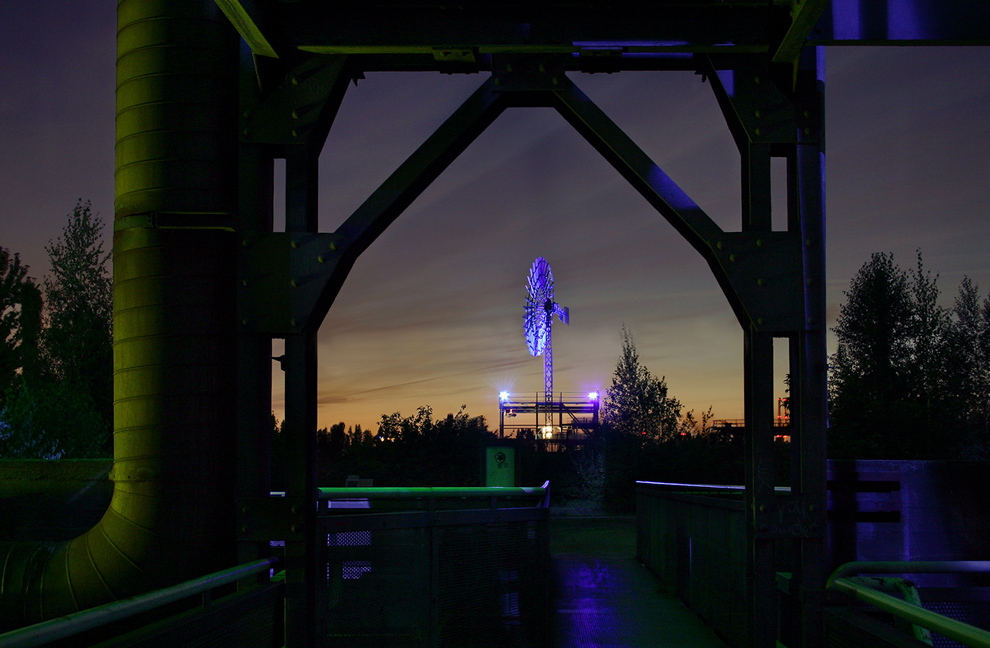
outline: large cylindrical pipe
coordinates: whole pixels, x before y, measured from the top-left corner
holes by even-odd
[[[236,132],[238,42],[235,34],[212,0],[119,0],[118,31],[114,264],[114,492],[108,511],[94,529],[67,543],[7,543],[0,546],[0,626],[7,629],[70,613],[229,566],[234,558],[234,422],[235,324],[233,235],[229,231],[236,202],[237,137]]]

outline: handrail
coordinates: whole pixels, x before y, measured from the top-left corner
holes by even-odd
[[[880,562],[858,562],[846,563],[835,570],[826,583],[827,589],[843,592],[912,623],[932,630],[972,648],[990,648],[990,632],[985,630],[934,612],[876,590],[845,576],[852,573],[930,573],[983,572],[990,571],[990,561],[884,561]]]
[[[150,610],[268,570],[279,561],[277,557],[255,561],[193,579],[173,586],[124,599],[14,630],[0,635],[0,645],[4,648],[25,648],[64,639],[99,626],[118,621],[136,614]]]
[[[696,484],[690,483],[666,482],[660,482],[637,480],[635,484],[639,485],[660,487],[667,490],[682,490],[689,489],[695,491],[712,492],[733,493],[741,493],[745,491],[745,486],[741,485]],[[784,486],[774,486],[775,492],[790,492],[791,488]]]
[[[854,561],[841,565],[833,571],[826,584],[827,589],[834,580],[845,577],[851,574],[908,573],[990,573],[990,561]]]
[[[331,499],[388,499],[411,498],[447,497],[475,498],[537,496],[544,497],[547,493],[548,483],[541,487],[378,487],[368,488],[336,487],[330,488],[324,487],[318,488],[318,499],[322,500]]]

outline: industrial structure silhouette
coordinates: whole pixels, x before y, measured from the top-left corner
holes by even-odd
[[[120,0],[118,11],[116,197],[114,231],[114,493],[109,509],[94,529],[65,544],[4,544],[2,629],[51,619],[240,565],[223,581],[240,580],[244,598],[222,625],[234,633],[242,622],[256,623],[284,595],[280,624],[265,626],[290,648],[328,644],[329,608],[348,580],[368,566],[357,560],[333,561],[337,546],[367,547],[373,524],[332,516],[360,499],[384,498],[408,528],[426,529],[418,561],[443,560],[458,545],[484,555],[488,533],[502,533],[505,559],[546,543],[545,489],[462,492],[339,493],[315,483],[316,333],[357,258],[502,111],[521,106],[553,107],[705,258],[742,327],[745,350],[746,485],[742,495],[744,524],[733,550],[743,556],[740,632],[746,646],[774,647],[780,629],[775,548],[786,542],[793,552],[788,588],[788,646],[823,646],[826,518],[826,411],[824,133],[825,67],[818,47],[848,44],[990,44],[988,9],[964,0],[793,0],[681,0],[670,2],[284,2],[273,0]],[[741,156],[741,224],[736,231],[724,231],[576,86],[568,72],[615,72],[689,70],[711,85]],[[334,232],[317,232],[316,179],[320,152],[349,84],[368,72],[387,70],[480,73],[477,90]],[[789,492],[774,491],[774,338],[789,343],[792,474]],[[285,338],[286,485],[279,497],[270,495],[271,339]],[[771,159],[787,161],[786,230],[772,229]],[[273,232],[274,159],[285,158],[286,231]],[[434,579],[425,567],[405,574],[425,601],[437,601],[447,583],[443,565]],[[524,588],[500,600],[502,628],[533,592]],[[433,510],[440,498],[452,495],[481,503],[458,515]],[[284,582],[267,582],[273,540],[279,542]],[[465,618],[426,606],[424,615],[446,619],[453,634]],[[517,573],[539,573],[538,561],[520,563]],[[421,645],[441,645],[445,639],[434,629]],[[263,575],[255,590],[244,579],[251,572]],[[254,625],[235,636],[264,636]],[[330,565],[343,570],[342,580],[328,577]]]

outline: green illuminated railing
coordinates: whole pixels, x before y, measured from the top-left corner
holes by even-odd
[[[383,499],[414,498],[496,498],[545,496],[548,492],[548,482],[541,487],[391,487],[357,488],[350,487],[340,488],[319,488],[318,499],[358,499],[362,498]]]
[[[990,561],[885,561],[881,562],[854,562],[841,565],[829,578],[825,588],[851,595],[908,622],[931,630],[972,648],[990,648],[990,632],[985,630],[934,612],[884,593],[848,577],[854,573],[931,573],[990,572]]]

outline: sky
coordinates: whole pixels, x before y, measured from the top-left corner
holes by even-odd
[[[672,395],[697,414],[711,407],[716,419],[743,417],[742,331],[704,261],[638,194],[552,109],[508,109],[358,260],[319,332],[319,426],[342,422],[375,430],[382,415],[429,406],[440,416],[465,408],[497,427],[499,390],[534,396],[543,389],[543,359],[528,355],[522,329],[526,276],[536,256],[546,257],[554,272],[557,302],[570,308],[570,325],[554,325],[555,392],[578,393],[607,388],[620,353],[623,325],[631,331],[642,365],[665,379]],[[833,326],[850,279],[874,252],[890,252],[904,269],[913,267],[919,248],[950,305],[964,275],[976,281],[985,296],[990,281],[990,48],[889,48],[832,48],[827,51],[826,128],[828,326]],[[0,23],[0,246],[19,253],[39,281],[48,269],[44,247],[59,234],[78,198],[87,199],[108,225],[113,219],[115,2],[41,0],[35,3],[4,3]],[[625,73],[569,76],[726,231],[740,228],[739,157],[709,85],[692,73]],[[481,83],[485,75],[371,73],[348,92],[320,159],[320,231],[332,231]],[[273,410],[282,418],[281,374],[274,364]],[[782,397],[787,354],[781,344],[776,384]]]

